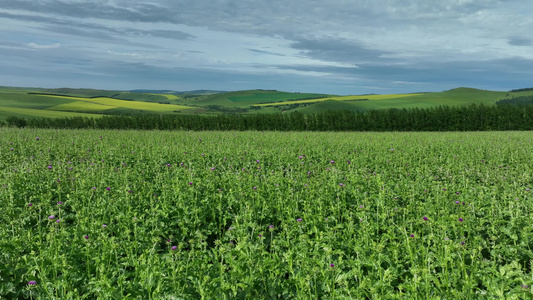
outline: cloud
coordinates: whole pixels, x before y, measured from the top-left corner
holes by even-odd
[[[44,45],[33,43],[28,43],[27,46],[31,47],[29,48],[40,49],[48,49],[57,48],[61,46],[59,43],[50,44],[46,45]]]
[[[533,39],[529,38],[517,37],[513,37],[508,39],[508,44],[514,46],[532,46],[533,44]]]
[[[533,27],[533,3],[516,0],[458,0],[438,1],[416,0],[345,1],[333,0],[247,0],[159,0],[143,1],[121,0],[0,0],[0,65],[5,81],[9,77],[22,79],[20,70],[26,70],[26,65],[32,65],[34,83],[40,73],[50,83],[55,77],[60,86],[69,86],[68,82],[86,82],[89,86],[142,84],[139,88],[150,88],[155,85],[168,84],[164,89],[171,89],[183,83],[196,88],[238,89],[258,85],[277,89],[302,90],[306,88],[357,93],[378,87],[394,91],[450,89],[453,85],[504,88],[530,86],[533,37],[529,30]],[[105,79],[93,74],[108,74]],[[22,81],[20,85],[31,85]],[[219,87],[223,83],[229,87]]]

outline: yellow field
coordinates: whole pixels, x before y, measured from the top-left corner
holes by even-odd
[[[62,117],[74,117],[78,116],[85,117],[98,117],[96,118],[102,117],[102,115],[96,114],[83,113],[79,113],[59,111],[53,111],[37,109],[24,108],[20,108],[4,106],[0,106],[0,112],[5,112],[16,115],[21,115],[33,117],[61,118]]]
[[[86,107],[90,107],[96,105],[100,105],[103,109],[120,108],[124,108],[156,112],[170,112],[180,110],[190,109],[192,107],[183,106],[179,105],[165,104],[151,103],[147,102],[133,101],[121,100],[110,98],[105,97],[91,98],[71,97],[59,96],[48,96],[51,97],[61,98],[75,100],[77,101],[73,103],[82,102],[88,103]],[[57,110],[54,108],[59,107],[59,111],[65,104],[64,104],[48,108],[51,110]],[[74,104],[77,105],[82,105],[80,104]],[[89,110],[93,110],[92,108]]]
[[[172,100],[179,99],[179,97],[175,95],[167,94],[153,94],[156,95],[161,95],[165,97],[169,100]]]
[[[330,100],[345,101],[366,99],[371,100],[381,100],[401,98],[409,97],[414,96],[420,94],[387,94],[383,95],[357,95],[347,96],[331,97],[315,99],[299,100],[294,101],[276,102],[273,103],[257,104],[253,106],[266,106],[287,105],[294,104],[311,103],[322,102],[320,101]]]
[[[114,108],[118,108],[116,106],[106,105],[91,102],[87,101],[77,101],[69,103],[63,104],[62,104],[47,108],[48,110],[59,111],[101,111]]]

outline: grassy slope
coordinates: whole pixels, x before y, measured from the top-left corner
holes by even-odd
[[[10,116],[23,117],[25,118],[28,117],[32,118],[37,117],[55,118],[70,117],[82,116],[89,117],[102,117],[102,115],[87,113],[81,113],[58,111],[52,111],[40,109],[24,108],[4,106],[0,106],[0,119],[4,119],[10,117]]]
[[[408,94],[362,95],[340,96],[306,93],[292,93],[267,90],[248,90],[185,98],[180,96],[161,94],[139,93],[86,89],[49,89],[0,87],[0,119],[10,115],[29,116],[37,116],[37,110],[48,110],[41,115],[53,117],[65,116],[62,114],[55,114],[51,111],[63,113],[69,112],[122,114],[127,113],[171,113],[175,111],[191,113],[203,113],[207,112],[203,107],[210,105],[218,105],[226,107],[248,108],[252,105],[262,106],[257,110],[251,110],[247,113],[268,113],[284,111],[287,107],[278,106],[302,103],[310,104],[287,111],[298,111],[304,113],[315,113],[328,110],[341,110],[362,111],[374,109],[399,108],[425,108],[446,105],[458,106],[482,103],[486,105],[492,105],[497,101],[501,99],[533,94],[533,91],[517,92],[508,92],[490,91],[467,88],[458,88],[443,92]],[[75,97],[32,94],[27,92],[56,93],[64,95],[75,95]],[[179,105],[159,104],[161,99],[165,102],[171,102]],[[119,96],[124,99],[130,98],[135,101],[118,100]],[[321,96],[324,98],[316,99],[304,99]],[[194,105],[198,108],[192,108],[186,105]],[[104,95],[107,97],[88,98]]]
[[[203,106],[210,105],[216,105],[238,107],[248,107],[251,105],[269,102],[286,101],[292,99],[301,99],[305,98],[327,96],[323,94],[305,93],[292,93],[275,91],[265,90],[248,90],[244,91],[239,91],[207,96],[195,101],[194,104]]]
[[[347,101],[357,99],[370,99],[365,101],[350,101],[355,108],[349,107],[346,109],[363,111],[372,109],[403,108],[426,108],[438,106],[459,106],[477,104],[494,105],[495,102],[506,97],[507,92],[492,91],[488,91],[469,88],[458,88],[452,90],[441,92],[395,95],[380,95],[336,97],[331,99],[338,101]],[[324,100],[329,100],[327,105],[318,105],[321,103],[316,103],[306,108],[298,109],[303,112],[313,112],[318,110],[318,108],[326,110],[337,110],[339,105],[328,99]]]
[[[91,98],[50,95],[36,94],[32,94],[27,92],[45,92],[49,94],[50,90],[43,91],[36,89],[32,90],[19,88],[0,88],[0,118],[5,118],[9,116],[25,116],[34,117],[38,116],[53,117],[77,116],[84,113],[88,113],[87,116],[91,116],[90,113],[100,113],[104,111],[122,113],[132,112],[169,113],[176,111],[182,111],[189,110],[192,108],[186,106],[154,103],[138,101],[121,100],[107,97]],[[128,93],[138,98],[144,94]],[[160,95],[150,95],[153,96],[159,96],[168,101],[167,98]],[[89,90],[95,94],[101,93]],[[61,89],[57,92],[66,92]],[[73,112],[73,114],[66,112]]]
[[[189,109],[189,107],[177,105],[152,103],[148,102],[134,101],[121,100],[103,97],[95,98],[70,97],[56,96],[49,96],[51,97],[61,99],[70,99],[72,102],[68,108],[69,110],[74,111],[80,110],[81,111],[91,109],[91,107],[97,108],[108,107],[105,109],[121,108],[137,110],[141,110],[160,113],[165,112],[170,112]],[[65,110],[63,105],[60,105],[47,108],[50,110]],[[78,106],[71,104],[73,103],[80,103],[78,110]]]
[[[326,101],[321,101],[302,108],[296,109],[296,111],[303,113],[319,113],[325,111],[331,110],[336,111],[342,110],[357,111],[362,111],[362,109],[355,104],[356,102],[341,101],[335,100],[324,100]]]

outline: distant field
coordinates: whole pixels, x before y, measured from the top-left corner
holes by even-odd
[[[24,117],[38,117],[53,118],[76,117],[80,116],[89,117],[102,117],[102,115],[97,114],[85,113],[81,113],[61,111],[54,111],[37,109],[25,108],[12,107],[0,106],[0,120],[11,116]]]
[[[459,88],[442,92],[401,94],[369,95],[343,96],[331,97],[316,99],[291,101],[262,104],[257,104],[253,106],[265,107],[286,105],[286,106],[298,104],[303,105],[308,104],[310,105],[297,108],[294,110],[304,113],[313,113],[326,110],[339,110],[364,111],[376,109],[403,108],[426,108],[440,106],[461,106],[475,104],[493,105],[499,100],[509,97],[524,95],[531,92],[510,93],[497,91],[489,91],[467,88]],[[346,104],[341,105],[342,101]]]
[[[276,91],[262,90],[248,90],[244,91],[239,91],[205,96],[194,103],[198,105],[218,105],[238,107],[248,107],[251,105],[259,104],[265,102],[273,102],[302,99],[322,97],[329,96],[324,94],[306,93],[292,93]]]
[[[365,95],[345,96],[329,97],[314,99],[299,100],[282,102],[270,103],[258,104],[255,106],[266,106],[285,105],[296,104],[313,103],[330,100],[341,101],[365,100],[385,100],[402,98],[407,97],[411,97],[419,94],[387,94],[383,95]]]
[[[97,97],[93,98],[74,96],[43,94],[37,94],[32,91],[15,89],[5,88],[0,88],[0,120],[10,116],[27,117],[53,117],[86,116],[90,117],[95,115],[99,117],[101,113],[105,112],[109,114],[140,113],[169,113],[180,111],[191,110],[191,107],[181,105],[167,104],[129,100],[122,100],[109,97]],[[168,98],[161,95],[148,95],[146,99],[153,102],[155,96],[161,97],[166,100]],[[142,99],[143,94],[129,93],[132,98]],[[173,95],[168,95],[173,99],[178,98]]]
[[[147,102],[133,101],[121,100],[110,98],[103,97],[95,98],[68,97],[60,96],[49,96],[55,98],[77,100],[73,103],[80,103],[79,107],[70,103],[69,104],[74,108],[78,107],[82,110],[86,110],[92,107],[99,107],[107,109],[116,108],[123,108],[161,113],[162,112],[168,112],[179,111],[183,110],[190,109],[190,107],[178,105],[153,103]],[[60,104],[59,106],[50,107],[49,110],[63,110]]]
[[[533,95],[533,91],[525,90],[516,92],[489,91],[470,88],[458,88],[441,92],[430,92],[399,94],[389,94],[349,95],[345,96],[310,93],[295,93],[272,90],[249,90],[206,94],[204,90],[196,94],[189,93],[182,95],[172,91],[158,91],[135,92],[106,90],[61,88],[55,89],[0,87],[0,119],[11,115],[22,116],[34,116],[37,112],[20,110],[27,109],[66,112],[106,114],[164,114],[178,112],[193,114],[234,114],[258,114],[288,112],[299,112],[307,114],[333,110],[365,111],[379,109],[427,108],[439,106],[463,106],[475,104],[493,105],[499,100],[529,95]],[[49,113],[37,114],[43,116],[54,115]]]

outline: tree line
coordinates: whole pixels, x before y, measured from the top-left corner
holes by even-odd
[[[469,105],[471,106],[454,107],[444,106],[427,108],[371,110],[366,112],[338,111],[329,111],[312,114],[304,114],[296,112],[289,113],[241,115],[237,114],[201,115],[127,115],[107,116],[99,118],[81,117],[59,118],[36,118],[28,119],[17,117],[9,117],[3,124],[8,126],[36,128],[59,128],[72,129],[79,128],[112,129],[159,130],[235,130],[242,131],[246,130],[293,131],[471,131],[514,130],[533,130],[533,105]]]

